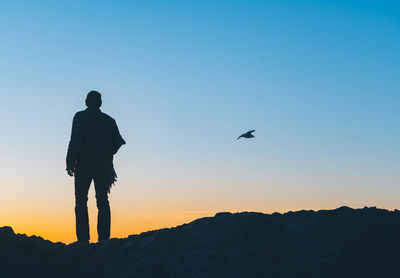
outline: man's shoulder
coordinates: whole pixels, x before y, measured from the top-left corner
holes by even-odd
[[[112,117],[105,113],[101,111],[100,112],[100,113],[103,119],[110,122],[115,122],[115,121]]]
[[[85,110],[81,110],[83,111],[79,111],[75,113],[74,118],[76,119],[81,117],[84,116],[85,112]]]

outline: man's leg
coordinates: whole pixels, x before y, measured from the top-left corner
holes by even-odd
[[[99,241],[109,239],[110,237],[110,224],[111,220],[110,209],[108,198],[108,193],[107,191],[109,187],[107,183],[107,179],[105,179],[100,176],[94,178],[95,187],[96,195],[96,199],[98,211],[98,220],[97,224],[98,238]]]
[[[89,228],[88,210],[87,206],[88,196],[88,192],[92,179],[91,175],[87,175],[80,173],[75,175],[75,204],[76,226],[76,232],[78,241],[87,241],[90,239]]]

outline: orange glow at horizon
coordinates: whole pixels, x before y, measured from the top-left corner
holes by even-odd
[[[227,211],[231,212],[252,211],[267,213],[293,211],[305,209],[334,209],[344,205],[356,208],[367,206],[375,206],[388,209],[395,209],[397,204],[396,194],[389,194],[385,192],[372,194],[367,190],[350,189],[337,186],[333,188],[305,186],[296,188],[288,183],[262,184],[253,188],[242,186],[247,189],[240,192],[233,186],[234,182],[220,183],[218,188],[210,189],[213,183],[203,180],[197,182],[195,191],[183,186],[190,181],[171,182],[160,187],[157,183],[143,180],[139,181],[122,180],[109,196],[111,208],[111,238],[124,238],[130,235],[158,229],[178,226],[202,217],[212,217],[218,212]],[[42,183],[38,180],[27,181],[27,178],[15,176],[15,179],[3,180],[4,188],[7,192],[0,201],[0,226],[11,226],[16,233],[39,236],[51,241],[69,243],[76,241],[75,228],[73,181],[62,176],[54,178],[52,182]],[[97,242],[97,211],[93,185],[89,192],[89,199],[88,203],[89,213],[91,242]],[[128,186],[133,184],[142,184],[142,187]],[[35,190],[41,186],[41,191]],[[23,186],[29,183],[29,187]]]
[[[175,212],[140,214],[136,214],[129,217],[115,217],[112,219],[111,238],[125,238],[130,235],[137,234],[148,231],[174,227],[191,222],[196,219],[204,217],[212,217],[219,211],[213,211],[209,211]],[[0,226],[11,226],[16,234],[25,234],[28,236],[39,236],[45,239],[54,242],[62,242],[68,244],[76,241],[75,230],[75,222],[73,212],[68,215],[60,215],[60,218],[48,215],[39,217],[35,219],[27,218],[1,219],[5,221]],[[91,242],[97,242],[97,233],[96,229],[97,221],[97,209],[93,207],[89,209]],[[301,210],[299,209],[275,209],[277,210],[261,211],[264,213],[278,212],[283,213],[292,210]],[[230,210],[232,213],[244,211],[245,210]]]

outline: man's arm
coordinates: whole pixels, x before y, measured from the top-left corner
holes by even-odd
[[[112,132],[111,130],[113,137],[112,135],[113,140],[112,145],[112,153],[113,155],[117,153],[119,149],[122,145],[126,144],[125,140],[122,137],[120,133],[117,125],[115,120],[113,120],[112,123]]]
[[[75,170],[75,167],[78,155],[79,147],[81,144],[81,124],[78,117],[78,114],[76,114],[73,119],[72,129],[71,134],[71,136],[68,148],[66,160],[66,169],[69,175],[72,176]]]

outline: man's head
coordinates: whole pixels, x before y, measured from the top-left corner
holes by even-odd
[[[86,106],[89,108],[100,108],[102,104],[101,94],[99,92],[95,91],[91,91],[87,94],[86,101]]]

